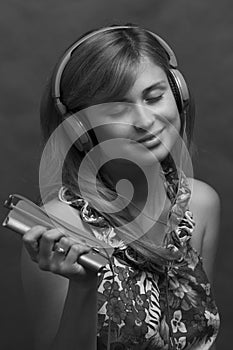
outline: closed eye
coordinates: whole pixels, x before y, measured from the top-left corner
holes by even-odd
[[[153,97],[149,97],[145,99],[145,103],[146,102],[149,104],[153,104],[160,101],[163,97],[164,94],[161,94],[161,95]]]
[[[124,113],[128,110],[129,107],[127,103],[119,102],[121,103],[113,103],[111,104],[113,105],[109,106],[108,111],[109,114],[115,116],[120,115]]]

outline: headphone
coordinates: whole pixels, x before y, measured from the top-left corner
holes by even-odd
[[[104,33],[109,31],[121,29],[138,28],[135,26],[127,26],[121,26],[107,27],[97,30],[86,35],[69,47],[59,61],[52,76],[52,96],[56,110],[66,119],[67,117],[69,122],[64,128],[69,128],[68,133],[75,133],[75,144],[79,151],[83,152],[87,152],[94,147],[94,142],[81,121],[74,112],[69,112],[66,106],[62,103],[61,98],[60,85],[63,72],[74,50],[82,44],[82,43],[100,33]],[[150,31],[146,30],[146,32],[153,36],[163,48],[167,54],[169,59],[169,69],[168,80],[175,98],[179,113],[182,114],[186,109],[190,102],[190,96],[188,88],[184,78],[180,71],[177,69],[178,65],[176,57],[173,51],[165,41],[158,35]],[[77,118],[68,118],[73,115]]]

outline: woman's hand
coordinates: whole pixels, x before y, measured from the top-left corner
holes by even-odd
[[[24,234],[23,239],[24,244],[32,260],[37,263],[40,269],[45,271],[49,271],[62,276],[66,277],[71,280],[78,282],[80,288],[88,288],[96,286],[97,278],[97,274],[78,263],[78,260],[81,255],[89,252],[90,248],[82,244],[77,243],[70,237],[65,234],[65,230],[61,229],[52,229],[48,230],[41,226],[35,226]]]

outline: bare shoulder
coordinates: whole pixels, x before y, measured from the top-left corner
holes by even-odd
[[[218,194],[215,189],[206,183],[202,181],[196,179],[192,179],[188,179],[190,185],[192,194],[191,195],[191,202],[190,200],[191,205],[197,207],[197,209],[200,208],[200,210],[208,210],[206,211],[217,209],[220,207],[220,198]]]
[[[195,179],[188,178],[188,180],[191,190],[191,194],[190,203],[189,207],[193,214],[196,225],[192,240],[195,248],[202,254],[204,239],[207,232],[208,232],[208,235],[215,235],[216,230],[214,228],[218,226],[219,217],[220,209],[220,198],[218,194],[215,189],[206,183],[202,181]],[[212,228],[210,233],[210,227]]]

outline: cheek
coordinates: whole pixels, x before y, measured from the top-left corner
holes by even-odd
[[[170,137],[171,138],[171,142],[174,143],[180,136],[181,125],[180,116],[177,110],[177,113],[173,115],[171,119],[169,120],[169,124],[168,128]]]
[[[121,158],[122,156],[125,152],[127,148],[127,144],[129,141],[129,136],[128,138],[129,133],[128,129],[124,126],[113,123],[113,124],[109,125],[99,126],[99,127],[95,129],[95,134],[98,141],[99,151],[104,154],[110,159]]]
[[[129,131],[125,125],[120,125],[116,123],[110,123],[108,124],[96,127],[94,130],[98,141],[101,142],[108,140],[115,140],[119,138],[123,138],[127,139],[129,134]]]
[[[169,145],[169,149],[173,146],[177,139],[180,137],[181,123],[180,115],[173,95],[171,91],[168,96],[168,98],[166,102],[166,106],[169,106],[165,114],[164,112],[164,121],[166,124],[166,130],[167,132],[165,133],[166,137],[164,139],[165,144]]]
[[[178,133],[180,133],[181,127],[181,121],[180,116],[177,110],[176,118],[174,118],[174,126]]]
[[[167,121],[170,125],[171,128],[175,128],[178,133],[179,133],[181,128],[181,124],[180,115],[177,106],[173,93],[172,94],[171,90],[168,98],[167,105],[170,106],[169,110],[166,116]]]

